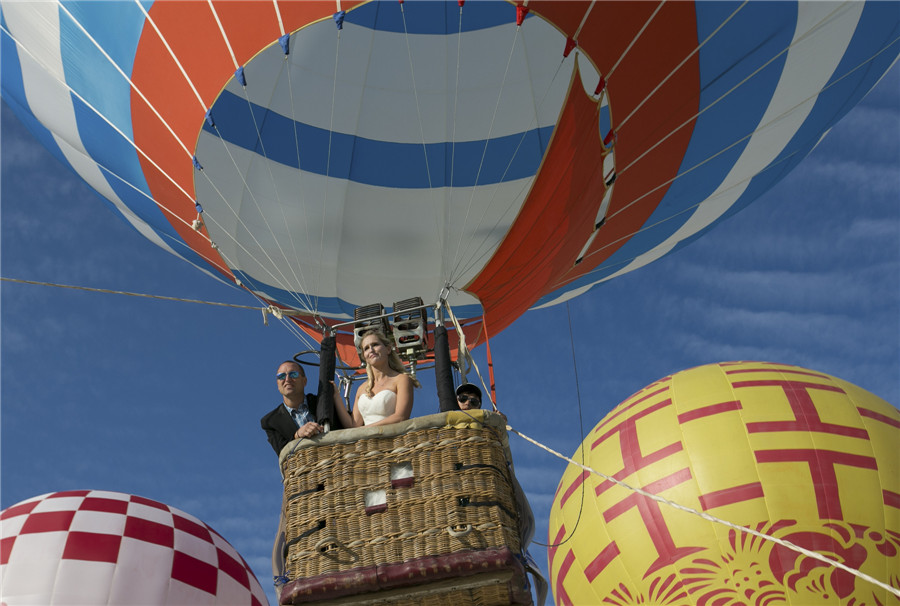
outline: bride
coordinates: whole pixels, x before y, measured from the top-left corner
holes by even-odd
[[[396,423],[410,418],[413,402],[413,387],[421,387],[420,383],[407,373],[390,340],[377,330],[370,330],[363,333],[359,348],[365,361],[368,381],[359,387],[356,393],[352,414],[352,418],[343,405],[337,405],[335,408],[345,427],[375,426]]]

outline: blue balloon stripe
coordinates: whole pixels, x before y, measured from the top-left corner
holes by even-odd
[[[234,275],[243,285],[252,290],[261,293],[267,299],[302,310],[301,302],[305,303],[310,302],[316,306],[316,311],[328,317],[338,317],[343,316],[352,320],[354,309],[361,304],[353,303],[337,297],[326,297],[301,294],[258,281],[252,276],[243,271],[237,270]],[[478,317],[483,313],[480,304],[454,306],[454,313],[461,317]]]
[[[136,151],[131,141],[127,140],[92,109],[86,106],[81,100],[73,97],[73,107],[81,144],[98,166],[105,167],[117,175],[118,179],[114,177],[114,181],[125,180],[147,195],[135,200],[136,205],[131,208],[147,222],[162,224],[170,228],[169,223],[161,216],[157,206],[149,199],[149,189]]]
[[[672,237],[733,170],[780,86],[791,88],[792,82],[779,82],[787,55],[778,56],[791,42],[800,16],[822,18],[822,36],[805,39],[791,52],[812,62],[811,71],[817,74],[841,59],[821,94],[807,88],[802,95],[815,100],[783,122],[792,128],[772,148],[760,151],[742,167],[742,182],[730,194],[738,198],[713,224],[735,213],[771,188],[803,160],[820,139],[872,87],[899,54],[900,16],[897,3],[873,2],[821,9],[792,2],[738,4],[697,2],[696,36],[702,41],[740,6],[739,13],[699,50],[699,80],[678,83],[693,88],[703,113],[697,117],[684,158],[677,158],[682,176],[674,181],[641,229],[598,269],[539,300],[540,305],[576,289],[593,287],[599,279],[622,271],[634,260]],[[377,140],[329,131],[326,122],[298,123],[226,92],[213,108],[217,132],[197,121],[194,133],[204,127],[232,148],[253,151],[253,160],[279,162],[285,166],[373,187],[404,189],[407,197],[427,187],[472,187],[531,177],[538,170],[553,131],[552,126],[490,140],[469,142],[399,143],[388,133]],[[82,102],[59,90],[59,99],[27,99],[25,90],[32,94],[29,65],[6,34],[0,41],[3,98],[54,156],[79,168],[110,197],[107,206],[151,238],[197,266],[207,265],[180,237],[164,213],[144,194],[149,190],[133,146]],[[58,11],[64,76],[68,84],[122,131],[131,136],[131,92],[126,81],[92,43],[95,39],[128,74],[144,28],[144,17],[136,3],[100,3],[82,0],[62,0],[48,10]],[[345,25],[397,44],[404,35],[436,37],[451,45],[460,30],[479,40],[514,28],[516,2],[470,0],[461,11],[456,2],[375,0],[348,11]],[[45,121],[90,156],[63,155],[69,148],[33,117],[29,103],[44,114],[54,102],[59,113]],[[336,296],[311,298],[321,313],[351,315],[354,304]],[[241,281],[288,305],[296,305],[294,294],[239,273]],[[42,27],[40,11],[20,11],[5,4],[0,20],[28,19],[27,26]],[[708,231],[709,224],[671,244],[676,251]],[[27,44],[58,43],[29,35],[27,27],[20,34]],[[609,111],[600,109],[601,137],[611,125]],[[814,54],[800,45],[827,43],[835,46]],[[479,315],[477,304],[457,309],[462,316]],[[198,155],[208,148],[222,143],[203,136]],[[66,15],[67,10],[91,33],[85,34]],[[256,131],[251,111],[263,130],[261,138]],[[657,141],[631,142],[644,149]],[[231,170],[229,163],[206,170]],[[834,25],[837,36],[828,37],[827,29]],[[856,31],[846,31],[860,15]],[[137,0],[149,8],[152,0]],[[299,158],[294,133],[299,134]],[[75,123],[67,123],[73,110]]]
[[[309,172],[373,186],[415,189],[445,187],[466,187],[499,183],[531,177],[539,167],[553,130],[550,126],[484,141],[448,142],[421,144],[386,142],[336,132],[297,122],[258,105],[248,106],[247,101],[227,92],[221,95],[212,110],[215,128],[204,122],[203,130],[236,146],[263,155],[269,160]],[[248,110],[254,113],[255,121],[248,116]],[[255,124],[261,124],[259,136]]]
[[[19,118],[40,141],[52,151],[56,145],[49,136],[47,131],[31,114],[27,105],[23,79],[19,58],[18,48],[14,40],[7,34],[8,28],[4,14],[0,10],[0,23],[3,29],[0,33],[0,71],[3,77],[0,83],[0,93],[3,99]],[[47,139],[51,142],[49,147]]]
[[[869,92],[896,59],[900,45],[900,24],[896,19],[899,10],[896,4],[876,2],[866,4],[852,39],[828,83],[817,97],[812,111],[787,148],[778,158],[782,158],[793,152],[802,151],[801,159],[818,143],[821,134],[832,127]]]
[[[768,191],[786,176],[809,154],[819,141],[822,133],[834,126],[877,82],[896,59],[900,24],[897,19],[896,5],[875,2],[867,4],[850,44],[828,84],[818,96],[812,110],[785,148],[767,167],[752,178],[743,193],[719,220],[678,243],[671,252],[679,250],[703,235],[721,221],[735,214]],[[684,214],[684,220],[676,219],[664,230],[661,225],[637,234],[621,249],[604,262],[601,268],[541,298],[534,306],[543,305],[574,289],[592,284],[622,269],[637,255],[657,245],[682,225],[690,215],[689,211]],[[674,187],[663,202],[671,203]],[[670,209],[680,206],[677,202],[670,204]],[[701,187],[697,182],[691,187]],[[660,205],[654,215],[659,215]]]
[[[474,1],[466,3],[462,10],[462,20],[460,24],[460,8],[456,2],[438,2],[431,0],[405,2],[402,7],[397,0],[375,0],[347,12],[344,22],[377,31],[403,34],[405,31],[412,35],[456,35],[461,27],[463,33],[485,29],[502,25],[514,25],[516,21],[516,6],[504,1]]]
[[[4,33],[0,39],[3,71],[2,92],[3,100],[41,144],[60,162],[80,178],[60,148],[51,132],[35,118],[27,104],[18,53],[15,42]],[[71,97],[82,144],[95,155],[98,149],[106,150],[105,157],[118,172],[119,176],[146,190],[143,174],[138,166],[130,171],[124,168],[121,158],[135,155],[133,147],[93,112],[75,97]],[[157,236],[181,257],[199,267],[208,267],[207,263],[183,242],[153,202],[95,162],[97,167],[120,200],[143,220]],[[133,227],[114,203],[98,195],[105,205],[125,223]],[[98,156],[91,158],[96,161]]]
[[[730,172],[749,142],[748,135],[754,131],[768,107],[781,75],[785,60],[784,55],[756,73],[757,69],[790,45],[796,19],[796,6],[788,3],[778,5],[748,3],[702,48],[699,56],[700,88],[699,109],[706,109],[696,120],[690,141],[679,170],[680,177],[673,182],[645,225],[658,225],[651,230],[652,237],[646,232],[626,243],[607,262],[615,265],[622,259],[630,260],[670,237],[689,219],[697,202],[710,196]],[[697,3],[698,40],[705,40],[738,6],[730,3]],[[736,145],[722,152],[731,143]]]
[[[133,62],[145,19],[138,6],[131,2],[64,2],[65,7],[72,15],[72,19],[60,9],[60,45],[67,51],[63,53],[64,68],[67,82],[72,89],[80,92],[87,101],[128,136],[132,138],[131,111],[131,89],[129,83],[100,51],[97,45],[105,51],[122,71],[130,77],[133,69]],[[73,17],[78,24],[89,32],[94,41],[88,38],[79,26],[72,22]]]

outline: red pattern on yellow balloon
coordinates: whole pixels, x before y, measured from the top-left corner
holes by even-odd
[[[761,362],[727,362],[690,369],[654,382],[615,408],[587,436],[572,458],[595,470],[676,503],[810,550],[900,590],[900,411],[873,394],[833,376],[794,366]],[[851,573],[777,543],[673,508],[570,464],[559,483],[551,511],[548,554],[551,582],[556,604],[641,604],[718,606],[840,603],[854,606],[900,604],[895,595]]]

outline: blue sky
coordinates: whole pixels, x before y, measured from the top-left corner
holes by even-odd
[[[896,406],[900,400],[900,69],[895,65],[874,91],[844,119],[797,169],[759,200],[684,249],[656,263],[608,283],[566,305],[529,313],[491,341],[499,402],[514,428],[570,455],[580,443],[579,398],[587,432],[614,406],[657,378],[694,366],[726,360],[751,359],[794,364],[833,374],[865,388]],[[279,401],[273,374],[278,362],[307,347],[277,322],[265,327],[259,312],[2,282],[0,286],[0,507],[48,492],[81,488],[116,490],[157,499],[199,517],[223,534],[249,562],[271,598],[270,553],[280,507],[281,485],[276,459],[257,421]],[[105,209],[102,201],[43,150],[4,105],[2,111],[2,183],[0,214],[0,275],[5,277],[250,305],[256,301],[155,247]],[[564,464],[514,436],[510,438],[518,476],[536,513],[539,541],[546,542],[548,512]],[[414,415],[437,410],[431,381],[417,395]],[[536,545],[531,551],[546,570],[546,552]]]

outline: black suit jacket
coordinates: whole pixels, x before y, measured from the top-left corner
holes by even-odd
[[[287,443],[293,440],[297,427],[292,417],[283,404],[279,405],[260,419],[261,428],[266,432],[268,441],[273,448],[276,454],[280,456],[281,451]],[[314,417],[316,413],[317,396],[313,394],[306,394],[306,403]],[[331,429],[342,429],[339,417],[335,414]]]

